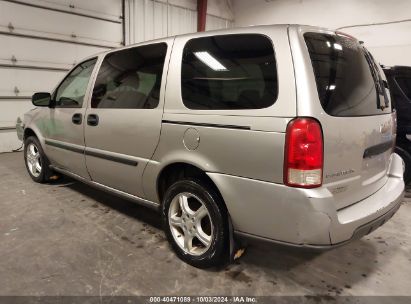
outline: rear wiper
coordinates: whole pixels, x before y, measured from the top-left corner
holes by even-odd
[[[364,53],[364,55],[370,68],[372,76],[373,77],[376,88],[377,94],[377,108],[383,110],[389,106],[388,97],[387,99],[384,81],[379,73],[378,69],[372,56],[365,47],[363,47]],[[384,104],[382,104],[381,100],[380,95],[384,96]]]

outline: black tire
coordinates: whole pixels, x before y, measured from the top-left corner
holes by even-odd
[[[46,156],[38,139],[34,136],[29,136],[24,142],[24,158],[25,164],[27,171],[32,179],[34,181],[38,183],[44,183],[49,181],[50,175],[51,177],[53,173],[52,171],[49,167],[49,162]],[[39,155],[39,160],[41,165],[41,169],[39,174],[37,176],[33,174],[30,170],[27,159],[27,151],[31,145],[34,145],[38,152],[40,156]]]
[[[176,182],[168,188],[164,196],[162,207],[162,217],[165,232],[168,240],[178,257],[185,262],[197,268],[203,268],[218,267],[223,265],[228,262],[229,254],[229,240],[228,217],[226,208],[222,199],[214,189],[205,182],[197,179],[187,178]],[[211,243],[208,249],[200,255],[193,255],[183,250],[175,240],[169,224],[169,209],[174,198],[181,193],[188,193],[194,195],[200,199],[207,210],[213,226],[213,230],[211,239]]]
[[[400,155],[404,162],[405,168],[403,177],[404,179],[404,183],[407,185],[411,180],[411,154],[409,153],[404,149],[398,146],[396,146],[395,151],[398,155]]]

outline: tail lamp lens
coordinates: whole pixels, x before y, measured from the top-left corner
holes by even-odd
[[[284,183],[289,186],[293,187],[310,188],[319,187],[322,183],[323,161],[323,137],[320,124],[317,120],[310,118],[298,118],[293,120],[288,124],[286,134],[285,154],[284,165]]]

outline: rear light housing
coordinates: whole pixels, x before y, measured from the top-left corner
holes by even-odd
[[[316,120],[312,118],[296,118],[287,125],[286,135],[284,161],[284,184],[291,187],[310,188],[320,187],[322,185],[323,165],[323,135],[320,123]]]

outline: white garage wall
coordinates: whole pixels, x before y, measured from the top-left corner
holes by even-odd
[[[51,91],[70,69],[84,57],[122,45],[124,38],[127,44],[168,36],[197,31],[197,0],[124,0],[125,25],[123,30],[123,0],[0,0],[0,152],[9,151],[18,148],[21,144],[17,139],[14,127],[17,117],[22,117],[24,113],[33,107],[30,101],[31,95],[38,91]],[[207,30],[226,28],[233,26],[233,15],[230,0],[208,0]]]
[[[131,44],[143,41],[175,35],[196,32],[197,30],[197,0],[128,0],[126,6],[126,40],[127,44]],[[206,30],[212,30],[233,27],[233,13],[231,7],[231,2],[228,0],[208,0],[208,4],[206,26]]]
[[[8,151],[18,148],[21,144],[17,139],[14,128],[17,118],[32,107],[30,100],[32,94],[37,91],[51,91],[70,68],[84,57],[115,47],[121,46],[123,35],[121,0],[90,0],[86,1],[76,0],[20,0],[16,1],[0,0],[0,152]]]
[[[341,28],[342,31],[352,35],[363,41],[373,54],[384,65],[411,65],[411,19],[411,1],[407,0],[343,0],[251,0],[233,0],[233,7],[236,26],[242,26],[262,24],[304,24],[315,25],[334,29]],[[394,21],[405,21],[397,23],[389,23]],[[372,25],[377,23],[381,25]]]

